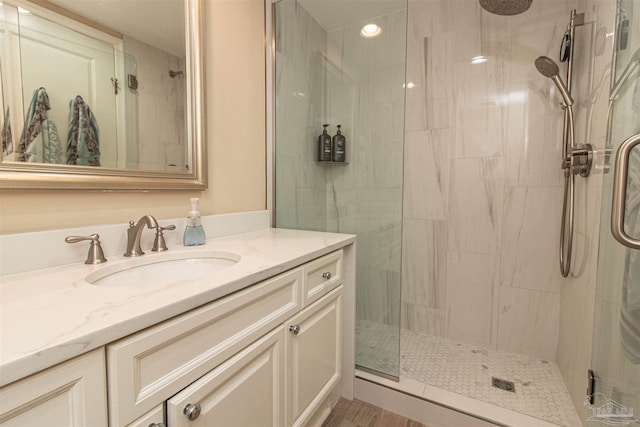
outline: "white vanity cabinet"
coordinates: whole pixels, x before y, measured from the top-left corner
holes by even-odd
[[[133,421],[143,419],[155,423],[166,422],[167,427],[198,425],[230,427],[305,425],[339,382],[341,374],[343,251],[339,250],[140,332],[124,338],[107,346],[107,372],[109,395],[109,424],[113,426],[140,425]],[[166,421],[157,415],[155,420],[146,415],[166,401]]]
[[[13,426],[90,427],[107,426],[107,399],[106,392],[104,348],[100,348],[8,385],[0,389],[0,426],[5,427]]]

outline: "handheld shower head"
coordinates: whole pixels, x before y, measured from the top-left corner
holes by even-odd
[[[544,76],[548,78],[551,78],[556,85],[561,95],[566,106],[569,107],[573,105],[574,101],[569,92],[566,86],[559,75],[560,70],[556,62],[550,58],[545,56],[540,56],[535,61],[535,65],[538,71]]]
[[[539,56],[535,61],[535,65],[538,71],[544,76],[550,78],[559,74],[560,70],[558,64],[550,58],[545,56]]]

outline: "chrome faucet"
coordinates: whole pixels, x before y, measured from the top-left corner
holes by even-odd
[[[137,224],[132,221],[130,221],[127,231],[128,235],[128,239],[126,251],[124,254],[125,257],[134,257],[144,255],[140,245],[141,235],[145,225],[150,229],[158,228],[158,223],[154,217],[150,215],[145,215],[139,219]]]

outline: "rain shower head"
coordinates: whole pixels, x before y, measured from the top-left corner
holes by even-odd
[[[555,61],[548,57],[544,56],[540,56],[535,61],[535,65],[538,71],[544,76],[553,80],[557,87],[563,99],[566,106],[569,107],[573,105],[574,101],[569,92],[566,86],[559,75],[559,67]]]
[[[503,16],[509,16],[521,14],[530,8],[533,0],[479,0],[481,7],[491,13]]]

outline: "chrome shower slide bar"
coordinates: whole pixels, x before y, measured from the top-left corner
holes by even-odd
[[[640,133],[630,137],[621,144],[616,155],[613,188],[613,195],[611,221],[611,230],[615,239],[623,245],[633,249],[640,249],[640,240],[633,238],[627,234],[624,228],[626,201],[626,192],[629,162],[631,152],[636,146],[640,144]]]

